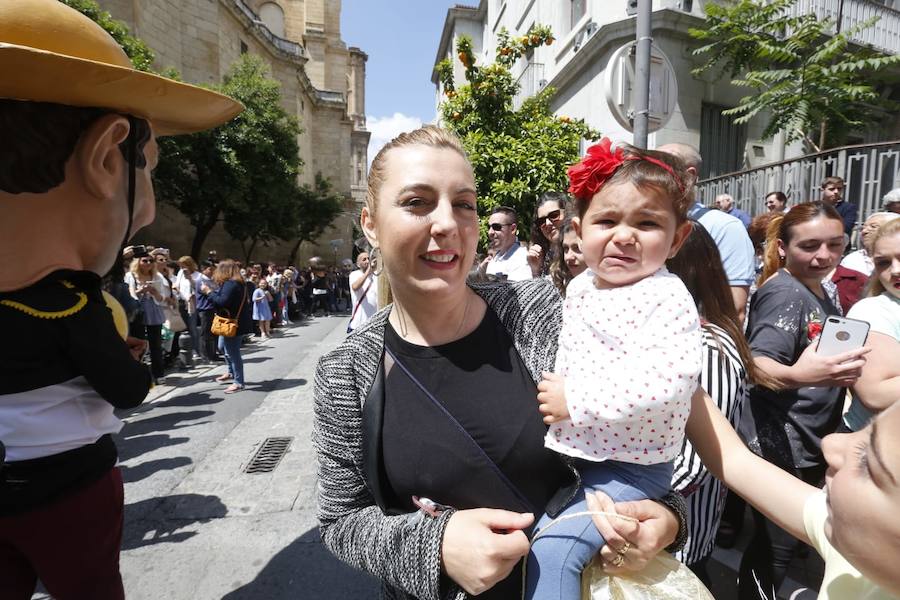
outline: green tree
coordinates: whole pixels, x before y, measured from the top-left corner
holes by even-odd
[[[717,79],[728,75],[733,85],[753,90],[725,114],[738,115],[736,123],[745,123],[757,115],[768,118],[762,137],[770,138],[779,131],[785,131],[786,142],[804,140],[811,150],[817,151],[840,144],[849,132],[877,122],[887,106],[881,96],[876,76],[892,66],[900,65],[900,55],[886,56],[870,49],[851,46],[851,37],[872,26],[878,17],[836,34],[831,33],[835,23],[830,19],[819,20],[814,14],[791,16],[789,10],[796,0],[740,0],[730,5],[706,4],[706,22],[702,28],[691,29],[689,34],[704,44],[693,51],[706,59],[693,73],[698,76],[712,71]]]
[[[524,222],[531,222],[536,197],[542,192],[567,189],[566,167],[578,160],[581,139],[597,139],[600,135],[581,120],[555,116],[549,107],[556,90],[546,88],[523,102],[518,110],[514,109],[514,99],[520,88],[510,72],[511,66],[521,57],[539,46],[553,44],[552,30],[545,26],[535,25],[524,36],[512,37],[504,28],[499,33],[495,60],[491,65],[477,66],[469,36],[459,36],[456,51],[465,68],[466,83],[457,89],[454,83],[452,62],[447,58],[436,66],[446,97],[440,108],[443,123],[460,137],[473,165],[480,202],[479,211],[484,218],[496,206],[505,205],[515,208]],[[482,237],[485,232],[483,217]]]
[[[155,56],[148,46],[141,40],[133,36],[125,24],[112,18],[109,12],[102,9],[95,0],[59,0],[64,4],[80,12],[97,23],[115,39],[123,49],[132,62],[135,68],[142,71],[151,71]]]
[[[319,238],[334,220],[343,210],[344,197],[334,191],[329,180],[323,176],[320,172],[316,172],[314,186],[303,185],[296,189],[291,199],[291,203],[297,215],[296,224],[284,235],[279,235],[282,239],[295,241],[287,258],[287,264],[296,264],[297,254],[302,243],[306,241],[313,241]]]
[[[297,120],[280,106],[280,84],[269,76],[268,66],[258,57],[245,53],[232,67],[218,90],[242,102],[246,108],[237,118],[218,128],[190,135],[160,138],[161,158],[154,178],[160,200],[176,206],[189,220],[195,231],[191,246],[191,254],[198,257],[206,238],[218,221],[223,220],[227,231],[252,251],[259,241],[272,239],[290,228],[299,215],[285,205],[297,189],[296,179],[301,165],[296,138],[300,131]]]

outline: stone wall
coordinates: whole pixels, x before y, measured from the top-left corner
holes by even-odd
[[[337,219],[317,244],[305,243],[300,250],[301,259],[320,254],[327,262],[335,258],[329,240],[344,239],[346,244],[339,249],[338,260],[351,256],[352,224],[357,218],[361,183],[356,181],[358,162],[366,163],[365,148],[368,138],[364,117],[365,55],[362,51],[350,52],[340,37],[340,0],[278,0],[274,2],[284,11],[284,37],[305,47],[305,58],[293,57],[273,46],[234,0],[99,0],[101,6],[130,27],[133,33],[145,41],[156,53],[156,69],[176,68],[186,82],[207,84],[218,83],[243,51],[262,57],[270,66],[273,77],[281,83],[282,106],[297,117],[303,130],[298,137],[300,157],[304,164],[299,181],[311,185],[318,171],[331,181],[333,188],[346,198],[344,214]],[[136,241],[169,247],[175,254],[187,254],[194,232],[185,217],[169,205],[159,205],[155,223],[138,234]],[[230,239],[222,226],[218,224],[207,239],[201,254],[215,248],[220,256],[244,257],[240,244]],[[293,243],[280,243],[254,250],[253,259],[285,262]],[[244,5],[258,15],[261,6],[273,0],[244,0]],[[353,115],[348,114],[347,93],[353,91]]]

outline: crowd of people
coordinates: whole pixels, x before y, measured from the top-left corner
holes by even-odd
[[[843,181],[830,177],[821,183],[821,196],[788,207],[781,191],[766,195],[767,214],[752,216],[737,210],[731,197],[720,197],[708,208],[693,199],[702,159],[696,149],[680,143],[649,151],[602,142],[570,170],[570,191],[539,194],[528,242],[520,240],[520,216],[512,207],[495,207],[487,219],[487,256],[477,255],[479,232],[472,169],[459,142],[447,132],[429,125],[389,142],[374,159],[361,225],[378,258],[382,309],[336,350],[321,359],[316,380],[316,440],[319,456],[319,511],[323,541],[338,557],[381,578],[387,597],[580,598],[580,571],[598,551],[607,574],[639,570],[665,546],[709,585],[707,565],[717,541],[727,547],[743,522],[744,500],[751,506],[753,527],[732,592],[737,598],[774,599],[801,541],[813,545],[827,563],[820,599],[892,598],[900,589],[892,564],[900,557],[900,529],[891,515],[900,505],[897,481],[900,383],[900,220],[894,191],[884,198],[884,210],[865,218],[858,250],[848,245],[858,208],[843,199]],[[866,344],[830,356],[815,352],[825,321],[844,314],[871,327]],[[843,268],[860,273],[855,297],[841,292]]]
[[[800,542],[810,543],[826,561],[819,598],[880,600],[900,596],[900,521],[900,357],[900,190],[887,194],[881,213],[865,216],[858,248],[850,248],[860,212],[836,177],[824,179],[819,197],[787,206],[785,193],[766,196],[769,213],[746,220],[725,197],[709,208],[694,200],[702,156],[684,143],[646,150],[601,141],[568,170],[569,190],[538,195],[529,244],[519,242],[519,214],[500,206],[488,217],[488,257],[476,255],[481,231],[474,171],[458,138],[430,125],[394,138],[373,157],[360,225],[372,249],[338,270],[313,259],[306,269],[172,256],[165,249],[127,244],[155,215],[151,173],[159,158],[156,135],[190,133],[223,125],[242,111],[241,104],[216,92],[134,69],[114,39],[88,18],[56,0],[17,0],[1,3],[0,102],[0,255],[9,259],[0,273],[0,321],[17,342],[0,348],[0,596],[26,600],[40,581],[53,598],[124,599],[119,563],[125,496],[114,436],[123,426],[114,409],[135,408],[178,360],[225,361],[227,394],[245,389],[241,342],[306,315],[342,311],[351,317],[346,340],[321,358],[315,375],[313,429],[318,461],[317,493],[321,540],[337,557],[379,578],[387,599],[580,598],[580,570],[596,554],[603,572],[612,576],[643,569],[667,548],[702,579],[725,512],[725,488],[751,505],[753,530],[735,587],[738,598],[773,599]],[[824,329],[844,314],[869,328],[865,342],[830,354],[816,351]]]
[[[225,363],[229,370],[217,380],[230,383],[225,393],[234,393],[244,389],[245,381],[240,347],[244,344],[271,339],[278,330],[306,317],[316,315],[345,315],[351,308],[351,272],[347,263],[340,268],[326,265],[320,257],[313,257],[306,268],[258,263],[245,264],[231,259],[219,260],[214,250],[199,264],[192,256],[173,257],[167,248],[133,244],[122,251],[122,281],[109,277],[106,287],[126,310],[129,336],[146,341],[148,348],[146,357],[154,382],[158,385],[166,383],[166,373],[185,370],[197,364]],[[213,322],[217,316],[237,319],[237,336],[215,335]]]

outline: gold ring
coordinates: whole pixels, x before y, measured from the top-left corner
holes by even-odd
[[[610,562],[613,566],[619,568],[623,566],[624,562],[624,557],[622,554],[618,554],[614,560]]]
[[[631,547],[630,543],[626,541],[622,548],[620,548],[617,552],[618,555],[624,556]]]

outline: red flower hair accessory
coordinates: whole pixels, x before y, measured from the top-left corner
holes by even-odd
[[[570,182],[569,191],[574,197],[583,200],[590,200],[602,187],[605,183],[626,160],[641,160],[653,163],[671,174],[680,189],[684,192],[684,186],[681,180],[675,173],[671,166],[657,159],[647,156],[626,156],[621,148],[612,149],[612,141],[608,138],[603,138],[599,143],[591,146],[581,161],[569,167],[568,174]]]

